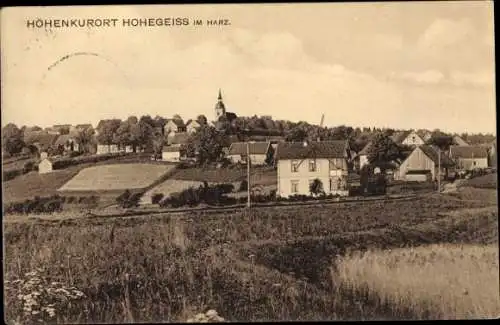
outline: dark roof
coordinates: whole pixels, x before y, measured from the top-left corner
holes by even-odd
[[[170,133],[167,137],[167,140],[168,144],[184,144],[188,142],[190,135],[190,134],[186,132],[182,132],[180,133],[176,133],[172,135]]]
[[[54,143],[55,146],[64,145],[71,139],[73,139],[75,143],[76,141],[75,137],[69,134],[65,134],[67,135],[60,135],[56,140]]]
[[[412,131],[411,130],[409,131],[403,131],[395,132],[391,137],[391,139],[395,142],[399,144],[403,142],[408,136]]]
[[[449,167],[454,165],[454,163],[449,157],[447,154],[441,151],[441,154],[439,158],[439,148],[428,145],[422,145],[417,148],[420,148],[434,163],[438,164],[440,159],[440,162],[441,166],[445,167]]]
[[[250,154],[267,154],[268,151],[270,146],[270,142],[248,142],[248,143]],[[246,155],[247,151],[247,142],[235,142],[230,145],[228,156],[229,155]]]
[[[26,144],[30,145],[31,144],[37,144],[37,143],[43,147],[43,148],[47,149],[52,145],[53,145],[56,140],[59,136],[58,134],[51,134],[45,131],[39,131],[35,132],[31,132],[27,134],[25,134],[24,140]]]
[[[168,120],[171,121],[178,127],[185,127],[185,125],[183,121],[184,120],[178,119],[172,119]]]
[[[450,149],[451,154],[453,158],[487,158],[488,156],[488,151],[487,147],[481,146],[451,146]]]
[[[453,136],[453,143],[459,146],[467,146],[469,145],[464,139],[457,135]]]
[[[283,159],[294,159],[317,158],[344,158],[348,147],[347,142],[343,140],[336,140],[334,141],[310,142],[305,146],[303,142],[284,142],[278,143],[276,150],[276,160]]]
[[[369,141],[358,154],[359,155],[367,155],[368,153],[368,152],[373,144],[373,141]]]
[[[180,146],[164,146],[162,150],[162,152],[179,152],[180,150]]]

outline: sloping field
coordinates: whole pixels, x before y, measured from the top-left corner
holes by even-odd
[[[32,172],[25,174],[3,183],[3,199],[4,203],[16,202],[34,198],[36,196],[44,197],[56,194],[58,189],[76,175],[81,168],[75,167],[66,169],[53,171],[52,173],[40,174],[37,172]]]
[[[497,173],[491,173],[493,174],[489,174],[473,178],[465,181],[464,185],[479,188],[497,189]]]
[[[127,164],[118,164],[89,167],[82,170],[74,177],[60,188],[59,191],[109,191],[131,189],[140,189],[148,187],[172,169],[175,165],[143,164],[137,164],[129,163]]]

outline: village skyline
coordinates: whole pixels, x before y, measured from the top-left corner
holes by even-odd
[[[103,119],[148,115],[169,117],[178,114],[187,120],[201,114],[212,120],[218,88],[222,89],[227,108],[239,116],[270,115],[277,120],[304,121],[316,125],[325,113],[324,126],[347,125],[357,127],[440,130],[456,133],[496,133],[494,77],[494,47],[492,5],[487,2],[462,2],[458,3],[430,3],[332,4],[176,6],[51,7],[47,9],[13,8],[1,19],[4,24],[19,26],[14,34],[4,29],[2,67],[3,72],[2,124],[50,126],[56,124],[97,123]],[[26,20],[44,16],[52,18],[127,17],[182,17],[206,19],[217,17],[230,20],[230,26],[139,28],[35,29],[26,27]]]

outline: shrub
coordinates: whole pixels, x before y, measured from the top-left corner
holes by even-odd
[[[243,180],[240,184],[239,191],[247,191],[248,189],[248,184],[247,180]]]
[[[152,204],[160,204],[160,203],[164,197],[164,194],[160,193],[155,193],[155,195],[154,193],[152,197],[151,201],[152,199]]]
[[[131,195],[130,190],[126,189],[123,193],[116,198],[116,202],[121,206],[124,206],[129,199]]]

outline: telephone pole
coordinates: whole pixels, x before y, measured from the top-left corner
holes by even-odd
[[[251,205],[250,186],[250,153],[249,144],[248,141],[246,145],[247,153],[247,206],[249,209]]]
[[[437,180],[438,184],[438,193],[440,193],[440,192],[441,186],[440,188],[441,182],[441,151],[439,147],[438,149],[438,176]]]

